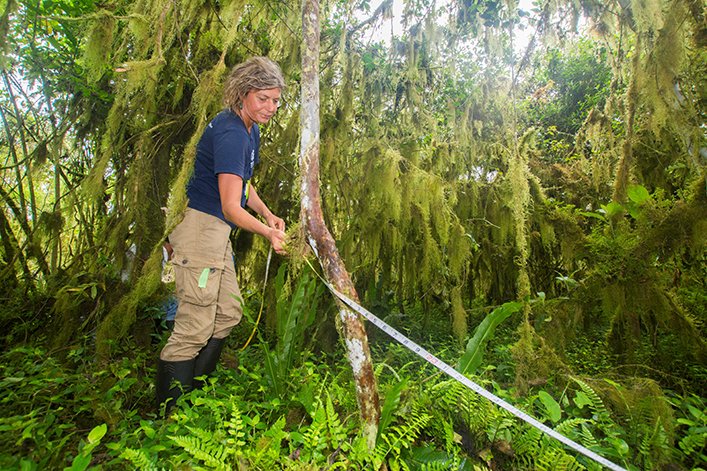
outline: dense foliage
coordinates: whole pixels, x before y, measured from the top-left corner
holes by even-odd
[[[403,1],[402,31],[380,40],[373,34],[390,20],[394,3],[324,2],[321,40],[321,184],[325,216],[366,307],[497,394],[607,458],[631,469],[701,469],[707,460],[706,351],[707,210],[705,114],[707,83],[707,31],[702,3],[690,0],[616,1],[538,1],[523,9],[513,1]],[[206,122],[220,107],[220,86],[227,69],[252,54],[267,54],[280,63],[289,82],[285,104],[263,134],[262,162],[256,186],[274,210],[294,226],[299,209],[296,165],[301,27],[298,8],[286,2],[8,0],[0,3],[2,165],[0,169],[0,263],[2,344],[0,412],[0,467],[31,469],[230,467],[244,469],[491,469],[595,469],[595,465],[436,374],[379,332],[369,331],[383,405],[377,448],[369,454],[360,438],[351,378],[336,338],[332,301],[307,266],[297,227],[292,227],[292,257],[273,261],[277,277],[261,294],[267,246],[243,231],[233,234],[242,291],[251,306],[265,299],[265,320],[256,343],[240,353],[252,320],[229,342],[230,359],[207,388],[184,397],[170,420],[160,420],[152,403],[154,359],[163,339],[161,304],[171,288],[160,283],[161,242],[181,213],[196,142]],[[532,32],[528,46],[518,47],[520,31]]]

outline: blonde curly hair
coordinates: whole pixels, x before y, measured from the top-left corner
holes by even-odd
[[[284,79],[280,68],[277,63],[266,57],[256,56],[249,59],[235,66],[230,72],[226,80],[224,88],[223,101],[225,106],[234,111],[238,110],[242,105],[242,101],[249,92],[253,90],[264,90],[276,88],[282,90],[285,86]]]

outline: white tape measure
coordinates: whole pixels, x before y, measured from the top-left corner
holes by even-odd
[[[536,428],[596,462],[612,470],[619,471],[626,471],[626,470],[583,446],[557,432],[500,398],[491,393],[454,369],[417,344],[406,337],[373,314],[325,282],[330,291],[356,312],[360,314],[407,348],[446,374],[465,385],[470,389],[511,413]]]

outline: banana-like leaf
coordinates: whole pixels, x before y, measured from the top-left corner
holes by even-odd
[[[492,338],[496,328],[499,324],[523,307],[523,303],[519,302],[507,302],[495,309],[485,317],[483,321],[478,325],[472,337],[467,344],[465,353],[460,360],[456,370],[463,374],[473,374],[481,364],[485,348],[488,341]]]
[[[552,422],[557,423],[561,419],[562,411],[561,407],[559,404],[550,394],[543,390],[539,390],[538,396],[540,400],[546,409],[547,415],[552,421]]]
[[[391,386],[386,395],[384,403],[381,409],[381,414],[379,423],[378,436],[380,437],[386,430],[389,424],[392,422],[399,405],[400,404],[401,394],[408,382],[408,378],[404,378],[392,386]]]

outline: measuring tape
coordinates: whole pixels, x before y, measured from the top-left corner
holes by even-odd
[[[326,285],[330,291],[353,310],[363,316],[408,349],[434,366],[444,373],[465,385],[470,389],[521,419],[527,423],[598,463],[612,470],[619,471],[626,471],[626,470],[583,446],[557,432],[500,398],[491,393],[454,369],[417,344],[406,337],[373,314],[337,290],[331,285],[325,281]]]

